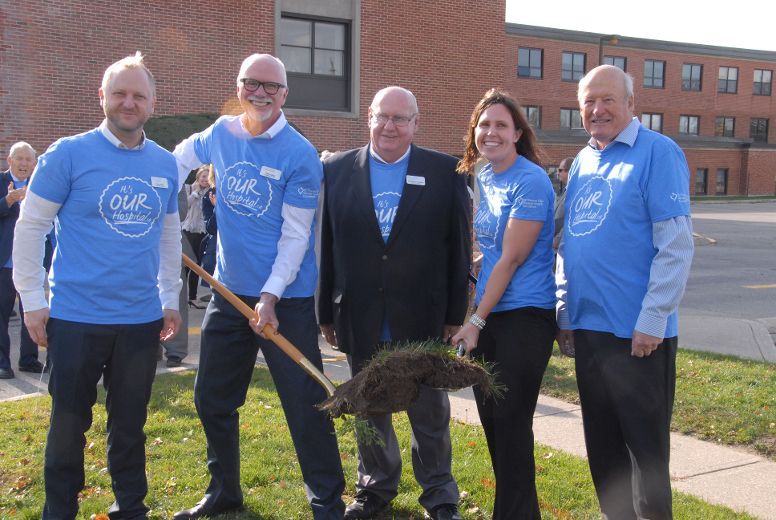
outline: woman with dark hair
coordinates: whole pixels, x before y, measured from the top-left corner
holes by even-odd
[[[462,344],[468,352],[496,364],[497,378],[508,389],[501,399],[487,399],[475,389],[478,410],[488,444],[496,481],[496,489],[493,518],[514,520],[541,519],[535,484],[532,423],[541,381],[551,353],[556,332],[555,311],[555,287],[553,275],[554,193],[550,179],[540,165],[541,155],[534,133],[517,101],[504,91],[492,89],[477,103],[470,120],[464,155],[457,168],[460,172],[471,173],[480,157],[488,162],[476,175],[481,199],[474,218],[474,229],[484,256],[476,293],[476,311],[453,339],[454,344]]]

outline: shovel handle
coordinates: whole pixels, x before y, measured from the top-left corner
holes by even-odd
[[[270,324],[266,324],[262,330],[265,336],[275,344],[324,388],[329,398],[334,394],[335,388],[332,382],[314,365],[288,340],[273,328]],[[201,278],[210,284],[212,288],[228,301],[242,314],[249,319],[259,319],[254,310],[186,255],[182,254],[183,263]]]

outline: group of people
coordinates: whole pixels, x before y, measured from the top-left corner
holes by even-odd
[[[145,136],[143,126],[154,110],[155,80],[138,53],[107,68],[98,96],[106,118],[95,130],[56,141],[39,160],[17,222],[13,248],[13,282],[24,303],[24,321],[33,342],[50,347],[52,411],[45,456],[45,519],[76,518],[77,495],[84,483],[83,444],[101,375],[107,390],[108,460],[115,498],[110,518],[145,518],[148,511],[143,432],[159,340],[171,340],[182,326],[179,310],[181,231],[177,196],[190,171],[210,164],[219,231],[215,277],[257,312],[249,321],[216,292],[205,310],[194,400],[206,437],[209,484],[200,502],[173,515],[178,520],[211,516],[241,509],[239,408],[244,404],[257,354],[261,348],[283,406],[314,519],[369,519],[389,509],[401,476],[401,452],[388,414],[366,418],[384,439],[382,446],[358,441],[358,476],[355,499],[346,507],[341,496],[346,486],[331,418],[314,408],[326,394],[299,366],[272,345],[266,335],[281,332],[321,370],[318,333],[344,353],[354,375],[387,343],[437,338],[463,347],[469,354],[495,363],[506,394],[499,400],[475,393],[496,479],[495,519],[540,519],[534,472],[532,420],[541,381],[556,337],[564,354],[575,356],[591,472],[603,514],[610,519],[671,518],[668,436],[675,380],[676,312],[692,259],[687,164],[681,151],[670,139],[642,127],[633,115],[633,80],[614,66],[595,67],[579,83],[582,122],[592,139],[570,164],[562,236],[555,258],[555,193],[543,168],[541,148],[516,99],[494,88],[477,103],[469,121],[463,160],[412,144],[421,121],[417,99],[409,90],[392,85],[377,92],[367,112],[369,140],[365,146],[320,160],[313,145],[288,123],[282,109],[288,94],[285,67],[276,57],[259,53],[244,59],[235,82],[242,114],[220,117],[212,126],[183,140],[171,155]],[[427,519],[461,519],[458,488],[451,471],[450,404],[443,390],[424,388],[408,411],[412,432],[412,465]],[[476,290],[476,309],[467,322],[472,221],[483,259]],[[48,301],[44,295],[43,242],[54,222],[58,241]],[[320,276],[315,251],[315,223],[321,188]],[[473,215],[466,177],[475,173],[479,199]],[[205,184],[199,175],[190,193],[202,198]]]

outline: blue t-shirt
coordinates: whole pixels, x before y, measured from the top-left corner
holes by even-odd
[[[370,154],[369,161],[369,169],[374,208],[381,234],[386,244],[390,235],[403,191],[409,160],[409,153],[404,158],[396,163],[388,164],[378,160]]]
[[[389,164],[379,160],[370,154],[369,159],[369,168],[371,188],[375,212],[381,235],[387,244],[394,223],[406,178],[410,154],[406,154],[403,158],[395,163]],[[380,341],[386,342],[391,341],[390,325],[386,315],[383,319],[380,337]]]
[[[322,180],[322,166],[315,149],[305,138],[288,124],[272,139],[251,136],[241,125],[239,116],[224,116],[194,138],[194,151],[201,162],[214,164],[216,176],[216,215],[219,232],[215,278],[236,294],[258,297],[263,286],[269,277],[277,255],[277,248],[283,222],[282,213],[283,204],[306,209],[316,209]],[[283,297],[308,297],[313,295],[316,287],[317,272],[312,223],[309,245],[296,277],[283,293]]]
[[[50,274],[50,315],[58,319],[95,324],[130,324],[147,323],[161,318],[162,312],[157,281],[159,269],[159,243],[165,214],[177,214],[177,166],[172,155],[148,138],[139,150],[120,149],[108,141],[97,128],[82,134],[58,140],[40,157],[28,189],[42,198],[61,205],[55,222],[57,245]]]
[[[583,329],[611,333],[622,338],[631,338],[648,286],[652,261],[657,252],[653,245],[653,223],[679,216],[690,215],[689,172],[683,152],[673,141],[663,135],[637,125],[627,131],[637,132],[633,146],[617,140],[601,151],[587,145],[580,153],[571,168],[565,206],[567,218],[564,233],[564,271],[567,282],[567,308],[572,329]],[[678,335],[677,316],[674,312],[668,320],[665,338]]]
[[[494,308],[495,312],[525,307],[554,308],[556,303],[554,278],[552,273],[554,257],[552,242],[554,234],[554,193],[550,179],[542,168],[521,155],[510,168],[500,173],[494,173],[490,164],[486,165],[477,176],[480,193],[480,203],[474,218],[474,227],[483,257],[482,267],[476,289],[476,300],[479,305],[496,262],[501,258],[505,228],[509,219],[540,221],[544,223],[532,251],[515,272],[500,300]]]

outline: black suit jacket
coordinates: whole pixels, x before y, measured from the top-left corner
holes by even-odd
[[[465,317],[468,300],[468,272],[471,256],[470,205],[465,176],[455,173],[457,161],[454,157],[412,145],[407,175],[424,178],[425,185],[405,184],[388,242],[383,241],[374,210],[370,179],[368,146],[337,154],[324,161],[324,200],[321,231],[321,266],[318,310],[320,324],[334,324],[340,350],[362,358],[371,357],[380,339],[383,317],[387,315],[393,341],[420,340],[440,337],[444,324],[460,324]]]
[[[10,170],[0,173],[0,268],[6,263],[11,256],[16,221],[18,221],[20,204],[16,202],[9,207],[5,198],[8,194],[8,185],[13,181]]]

